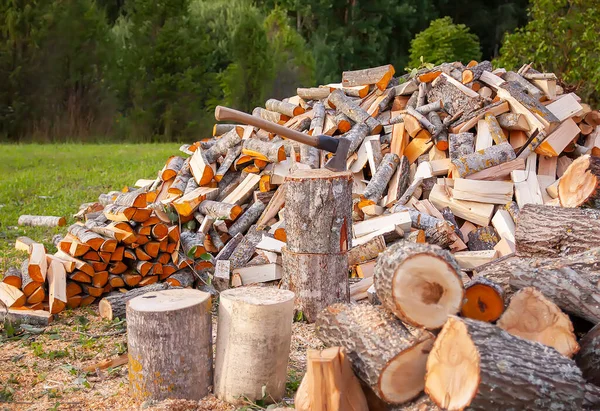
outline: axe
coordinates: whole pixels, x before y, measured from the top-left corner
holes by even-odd
[[[327,135],[311,136],[279,125],[255,116],[226,107],[217,106],[215,110],[215,118],[219,121],[231,121],[249,125],[263,129],[267,131],[304,144],[333,153],[333,157],[329,159],[325,166],[328,169],[334,171],[346,171],[347,158],[350,144],[350,140],[343,138],[335,138]]]

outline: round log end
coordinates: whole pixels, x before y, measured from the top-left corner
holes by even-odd
[[[467,407],[477,392],[480,377],[479,354],[469,335],[466,325],[459,319],[455,317],[449,317],[446,323],[437,338],[426,364],[425,391],[438,406],[446,410],[461,410]]]
[[[482,277],[478,277],[465,286],[465,302],[461,311],[461,315],[468,318],[488,322],[496,321],[501,316],[504,311],[504,293],[501,287],[490,280]]]
[[[584,155],[572,162],[559,180],[558,189],[558,196],[561,206],[573,208],[578,207],[597,197],[598,183],[598,172],[600,172],[600,159],[588,155]]]
[[[303,169],[297,170],[292,174],[286,177],[286,181],[301,181],[308,180],[344,178],[351,180],[352,178],[352,173],[348,171],[336,172],[323,168],[319,169]]]
[[[296,116],[300,115],[305,113],[305,109],[304,108],[300,106],[296,106],[293,111],[293,115]]]
[[[449,144],[447,140],[439,140],[436,144],[436,148],[439,150],[444,151],[448,150],[449,146]]]
[[[147,293],[130,300],[127,306],[127,311],[146,312],[161,312],[174,311],[187,308],[199,304],[206,303],[210,305],[211,295],[197,290],[189,289],[171,289],[152,292]]]
[[[294,299],[295,295],[294,293],[288,290],[284,290],[271,287],[243,287],[239,288],[235,288],[224,291],[220,294],[220,298],[245,303],[252,305],[259,305],[261,306],[281,304]]]
[[[400,404],[408,401],[416,397],[423,389],[423,383],[425,375],[425,368],[428,356],[434,342],[434,338],[429,338],[404,351],[399,354],[392,360],[388,364],[381,373],[379,381],[379,389],[382,395],[382,399],[393,404]],[[406,371],[411,369],[411,373]]]
[[[350,122],[350,121],[345,120],[341,120],[337,125],[338,126],[338,130],[342,133],[346,133],[350,130],[352,126]]]

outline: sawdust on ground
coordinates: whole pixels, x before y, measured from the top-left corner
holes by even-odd
[[[221,411],[230,411],[236,408],[217,399],[211,395],[200,401],[171,400],[140,403],[133,400],[128,391],[127,366],[122,366],[94,372],[83,372],[84,368],[106,359],[114,358],[127,351],[126,324],[122,321],[111,321],[100,319],[96,305],[60,313],[48,328],[28,327],[26,331],[19,330],[11,337],[11,330],[2,329],[0,336],[0,411],[7,410],[45,411],[50,410],[126,410]],[[293,394],[305,371],[307,348],[322,348],[321,342],[316,338],[313,325],[294,322],[288,374],[288,396],[280,406],[291,405]],[[213,343],[217,332],[216,316],[213,316]]]

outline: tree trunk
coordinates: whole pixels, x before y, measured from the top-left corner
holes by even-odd
[[[129,360],[129,377],[131,394],[138,402],[150,399],[158,401],[169,398],[199,401],[209,393],[212,382],[212,346],[211,295],[197,290],[179,289],[153,292],[136,298],[130,301],[127,307],[128,354]]]
[[[581,252],[596,247],[600,246],[600,211],[591,209],[567,208],[527,204],[520,210],[515,235],[516,249],[518,254],[524,256],[558,257]]]
[[[447,251],[433,245],[402,242],[393,245],[380,255],[374,274],[377,294],[383,305],[395,314],[398,318],[415,326],[431,329],[441,328],[449,314],[455,314],[460,310],[464,296],[464,289],[460,274],[460,268],[452,255]]]
[[[41,327],[46,327],[50,325],[53,319],[53,315],[46,311],[42,310],[20,309],[10,309],[9,307],[8,311],[4,309],[0,310],[0,320],[3,324],[5,320],[17,323]]]
[[[407,327],[388,312],[380,307],[365,305],[335,304],[328,307],[319,314],[316,326],[317,335],[327,346],[340,346],[346,349],[349,358],[358,377],[371,387],[377,396],[388,403],[400,404],[415,398],[423,389],[426,358],[433,342],[433,336],[428,332]]]
[[[576,363],[582,371],[584,377],[588,382],[600,387],[600,325],[595,325],[580,341],[581,348],[575,359]]]
[[[66,220],[64,217],[46,216],[21,215],[18,220],[18,225],[31,226],[38,226],[53,227],[62,226],[66,225]]]
[[[600,157],[585,155],[574,160],[561,177],[558,184],[558,196],[561,206],[566,207],[579,207],[585,205],[595,207],[597,201],[600,197],[600,191],[598,190],[600,173]]]
[[[388,186],[388,184],[394,173],[401,159],[395,153],[387,153],[384,157],[376,171],[369,182],[363,194],[366,199],[377,202],[382,198],[384,192]]]
[[[295,293],[295,306],[297,310],[302,312],[304,318],[311,323],[315,321],[318,313],[329,305],[338,302],[349,302],[348,269],[348,253],[344,252],[337,254],[331,253],[325,254],[303,253],[295,253],[283,248],[282,252],[283,260],[284,278],[283,282],[287,288]]]
[[[140,288],[130,290],[125,293],[112,293],[103,298],[99,303],[99,313],[101,317],[112,321],[115,318],[119,318],[124,319],[126,315],[126,308],[127,302],[136,297],[151,292],[164,290],[172,288],[168,283],[159,283]]]
[[[554,348],[563,355],[570,358],[578,352],[579,348],[572,323],[568,316],[562,312],[558,306],[546,298],[538,289],[531,287],[526,287],[514,294],[511,299],[508,307],[498,322],[497,325],[511,334],[531,341],[535,341]]]
[[[427,369],[425,391],[441,408],[449,410],[461,410],[467,408],[474,410],[490,410],[494,409],[511,410],[579,410],[584,409],[586,390],[585,381],[575,363],[553,349],[549,349],[539,344],[515,337],[495,326],[487,323],[451,316],[437,338],[427,362]]]
[[[223,291],[220,295],[216,349],[214,392],[217,397],[227,402],[238,403],[244,400],[257,401],[265,397],[270,401],[278,401],[284,396],[287,373],[287,366],[291,341],[291,328],[293,317],[293,292],[265,287],[242,287]]]
[[[286,200],[285,215],[287,239],[287,248],[294,253],[306,253],[335,254],[347,251],[351,246],[352,210],[352,174],[348,172],[333,172],[323,169],[316,170],[301,170],[286,178]]]
[[[456,169],[458,175],[453,177],[465,177],[488,168],[516,159],[514,148],[507,142],[501,144],[492,146],[483,150],[466,155],[458,157],[452,160],[452,164]]]

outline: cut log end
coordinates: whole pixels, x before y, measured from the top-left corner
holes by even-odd
[[[425,340],[402,352],[389,362],[380,375],[379,384],[380,391],[384,400],[390,403],[399,404],[406,402],[416,397],[423,389],[423,384],[427,359],[433,345],[434,338]],[[406,372],[410,370],[413,372]]]
[[[466,325],[456,318],[450,317],[439,335],[427,361],[427,373],[425,387],[425,391],[435,403],[443,409],[452,410],[462,410],[470,404],[472,398],[476,395],[479,384],[479,354],[474,343],[471,339]]]
[[[558,306],[549,300],[538,290],[532,287],[527,287],[515,293],[506,312],[502,316],[497,325],[511,334],[532,341],[536,341],[552,347],[565,356],[571,357],[578,352],[579,346],[573,331],[573,326],[568,316],[562,312]]]
[[[561,206],[573,208],[580,206],[598,198],[598,190],[600,171],[600,158],[586,155],[577,159],[569,166],[560,179],[558,185],[558,195]]]
[[[465,297],[466,301],[461,310],[461,315],[465,317],[482,321],[491,322],[495,321],[501,316],[504,311],[504,293],[501,287],[490,280],[482,277],[478,277],[465,286]]]

